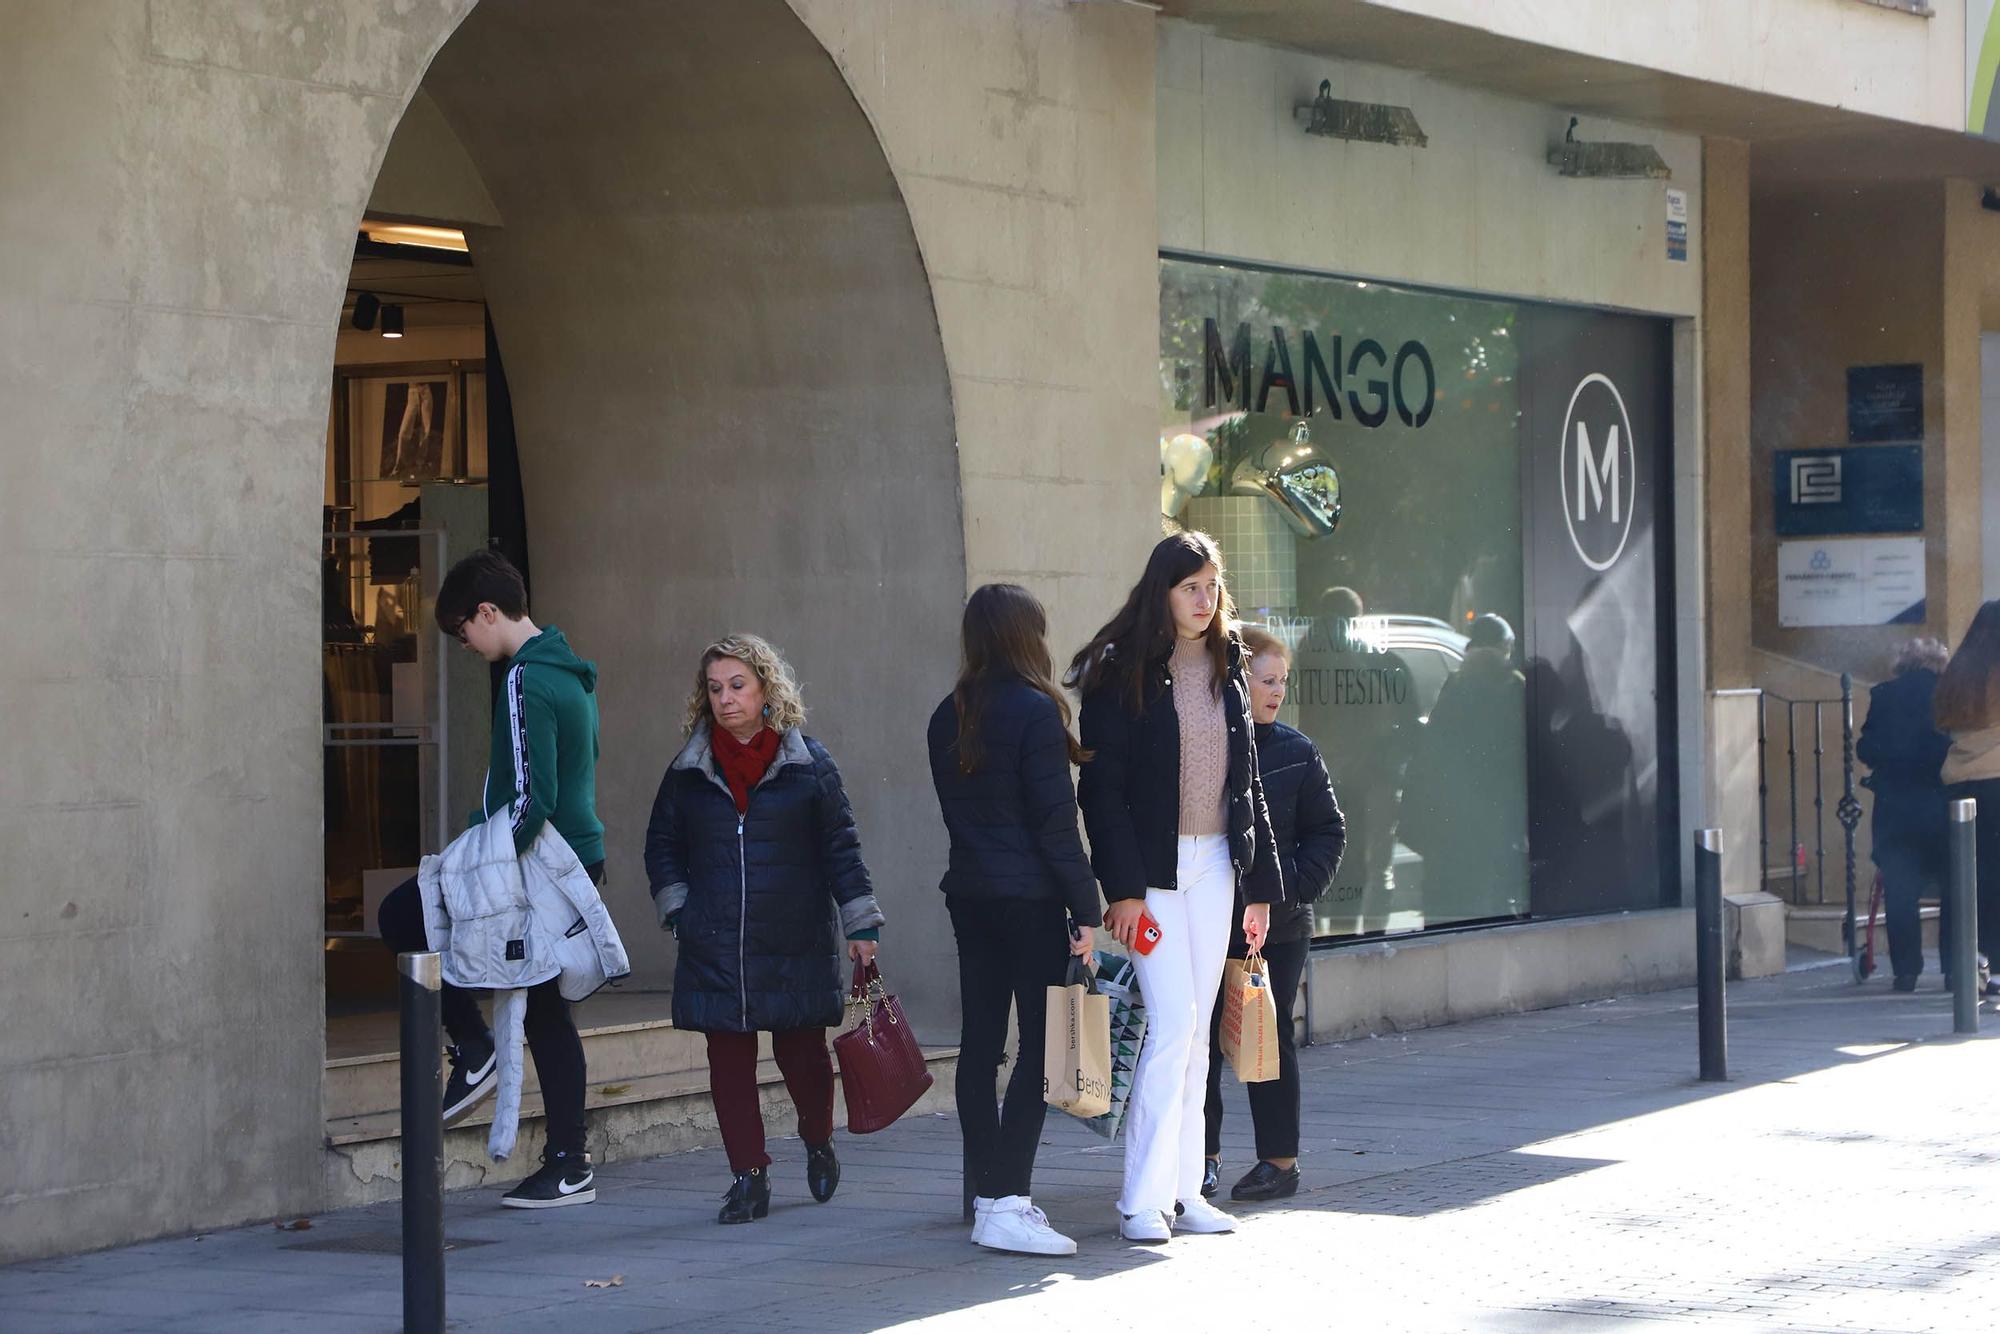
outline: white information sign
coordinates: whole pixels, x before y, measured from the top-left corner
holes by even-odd
[[[1779,622],[1785,627],[1889,625],[1925,599],[1924,540],[1920,537],[1790,540],[1779,544]]]

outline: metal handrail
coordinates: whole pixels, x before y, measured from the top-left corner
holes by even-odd
[[[1791,902],[1803,903],[1807,852],[1800,830],[1800,798],[1798,768],[1802,712],[1809,709],[1812,734],[1813,903],[1825,905],[1825,712],[1832,706],[1840,710],[1842,785],[1833,813],[1842,830],[1844,857],[1842,881],[1844,902],[1843,939],[1850,956],[1857,948],[1855,831],[1862,813],[1854,788],[1853,680],[1851,674],[1841,673],[1839,696],[1796,698],[1757,688],[1758,708],[1759,874],[1766,877],[1771,869],[1769,815],[1770,703],[1776,702],[1785,708],[1789,830],[1787,858],[1791,876]]]

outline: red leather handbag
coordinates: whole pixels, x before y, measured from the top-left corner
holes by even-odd
[[[844,1092],[849,1133],[870,1134],[893,1124],[933,1084],[933,1078],[897,998],[887,992],[873,962],[866,965],[856,964],[848,1004],[857,1021],[832,1041]]]

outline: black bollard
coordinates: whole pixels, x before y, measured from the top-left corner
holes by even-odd
[[[407,1334],[442,1334],[445,1324],[445,1287],[442,1206],[443,1144],[441,1072],[441,958],[435,951],[399,954],[402,1181],[402,1244],[404,1328]]]
[[[1952,919],[1952,958],[1944,961],[1952,977],[1954,1033],[1971,1034],[1978,1032],[1979,982],[1977,964],[1977,907],[1976,800],[1968,798],[1950,802],[1949,866]]]
[[[1721,867],[1722,835],[1718,828],[1698,830],[1695,840],[1695,898],[1697,941],[1698,1026],[1700,1078],[1704,1081],[1721,1081],[1727,1079],[1726,1022],[1726,961]]]

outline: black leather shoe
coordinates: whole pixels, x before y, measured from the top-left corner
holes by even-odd
[[[1914,975],[1898,975],[1893,978],[1893,990],[1897,992],[1914,992],[1918,985],[1918,978]]]
[[[1268,1162],[1260,1161],[1232,1187],[1231,1198],[1236,1201],[1253,1202],[1290,1197],[1296,1193],[1300,1180],[1300,1174],[1296,1166],[1282,1170]]]
[[[835,1154],[831,1137],[827,1142],[821,1145],[807,1145],[807,1180],[811,1194],[817,1202],[826,1202],[832,1198],[840,1181],[841,1171],[839,1162]]]
[[[1205,1157],[1200,1194],[1204,1199],[1211,1198],[1216,1195],[1219,1189],[1219,1160]]]
[[[724,1224],[739,1224],[765,1217],[769,1210],[770,1190],[767,1169],[760,1168],[737,1174],[718,1215],[718,1222]]]

